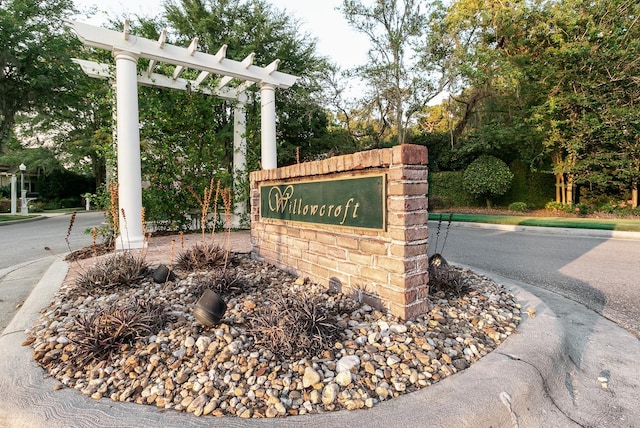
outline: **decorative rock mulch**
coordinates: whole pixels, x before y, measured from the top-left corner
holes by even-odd
[[[341,294],[331,293],[318,285],[305,283],[278,269],[250,259],[248,255],[236,255],[235,275],[248,285],[242,293],[227,298],[228,309],[221,323],[211,328],[201,326],[193,317],[193,307],[202,289],[196,286],[207,273],[180,274],[176,281],[159,284],[145,278],[137,287],[90,294],[66,283],[28,332],[29,338],[25,344],[33,347],[35,360],[60,382],[57,388],[73,388],[94,399],[108,398],[117,402],[132,402],[201,415],[233,415],[243,418],[270,418],[347,409],[371,408],[380,402],[427,387],[465,369],[492,351],[515,330],[521,318],[521,307],[512,295],[491,280],[467,270],[459,270],[471,291],[460,297],[439,292],[432,296],[431,309],[425,316],[403,322]],[[274,296],[303,294],[320,297],[339,310],[338,324],[343,331],[342,338],[322,353],[289,360],[255,344],[248,330],[248,319]],[[75,356],[74,331],[78,328],[75,319],[105,306],[136,297],[150,299],[165,306],[170,311],[171,321],[155,334],[139,337],[132,345],[124,345],[104,359],[83,363]]]

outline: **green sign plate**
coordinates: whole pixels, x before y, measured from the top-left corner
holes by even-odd
[[[292,182],[273,185],[261,185],[260,190],[260,216],[264,218],[348,227],[384,230],[386,221],[386,182],[384,174],[376,174],[338,179]]]

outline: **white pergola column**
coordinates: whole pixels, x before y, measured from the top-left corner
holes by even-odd
[[[119,223],[120,235],[116,240],[116,248],[125,250],[143,248],[145,241],[142,226],[142,193],[138,104],[137,77],[137,55],[124,51],[115,51],[114,56],[116,64],[116,103],[117,125],[117,165],[119,208]]]
[[[246,94],[242,93],[238,95],[238,101],[234,108],[234,143],[233,166],[233,176],[234,196],[241,195],[243,191],[243,181],[246,180],[246,154],[247,150],[246,135],[246,115],[245,104],[247,100]],[[234,207],[234,213],[232,217],[232,227],[237,228],[241,227],[243,218],[246,217],[247,209],[247,200],[236,203]]]
[[[11,214],[16,216],[17,212],[17,178],[15,174],[11,174]]]
[[[275,86],[267,83],[261,83],[260,89],[261,101],[261,156],[263,169],[273,169],[277,168],[276,122],[275,95]]]

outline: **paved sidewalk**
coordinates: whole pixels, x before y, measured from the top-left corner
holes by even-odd
[[[637,338],[604,318],[576,303],[524,283],[518,283],[489,274],[493,279],[509,288],[525,307],[535,308],[535,318],[524,317],[516,333],[491,353],[464,371],[422,390],[379,404],[368,410],[330,412],[316,415],[292,416],[282,419],[251,419],[203,417],[128,403],[117,403],[107,399],[93,400],[72,389],[53,390],[56,380],[48,377],[33,361],[31,348],[20,345],[27,338],[23,331],[31,325],[41,309],[47,306],[69,272],[69,264],[55,257],[0,338],[0,427],[196,427],[203,426],[226,427],[280,427],[312,425],[318,427],[552,427],[590,426],[599,427],[640,427],[640,369],[636,361],[640,351],[640,343]],[[152,264],[170,262],[172,254],[177,254],[182,244],[177,237],[152,238],[146,259]],[[231,249],[242,251],[250,250],[249,235],[247,231],[230,234]],[[18,277],[22,272],[27,283],[26,266],[11,271]],[[189,239],[200,239],[200,235],[189,235]],[[0,276],[0,287],[5,286]]]

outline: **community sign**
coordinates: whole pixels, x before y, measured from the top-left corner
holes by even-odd
[[[386,217],[386,178],[385,174],[369,175],[335,179],[325,179],[313,181],[303,181],[264,185],[260,186],[260,217],[287,221],[292,221],[358,228],[377,229],[381,230],[385,229]]]

